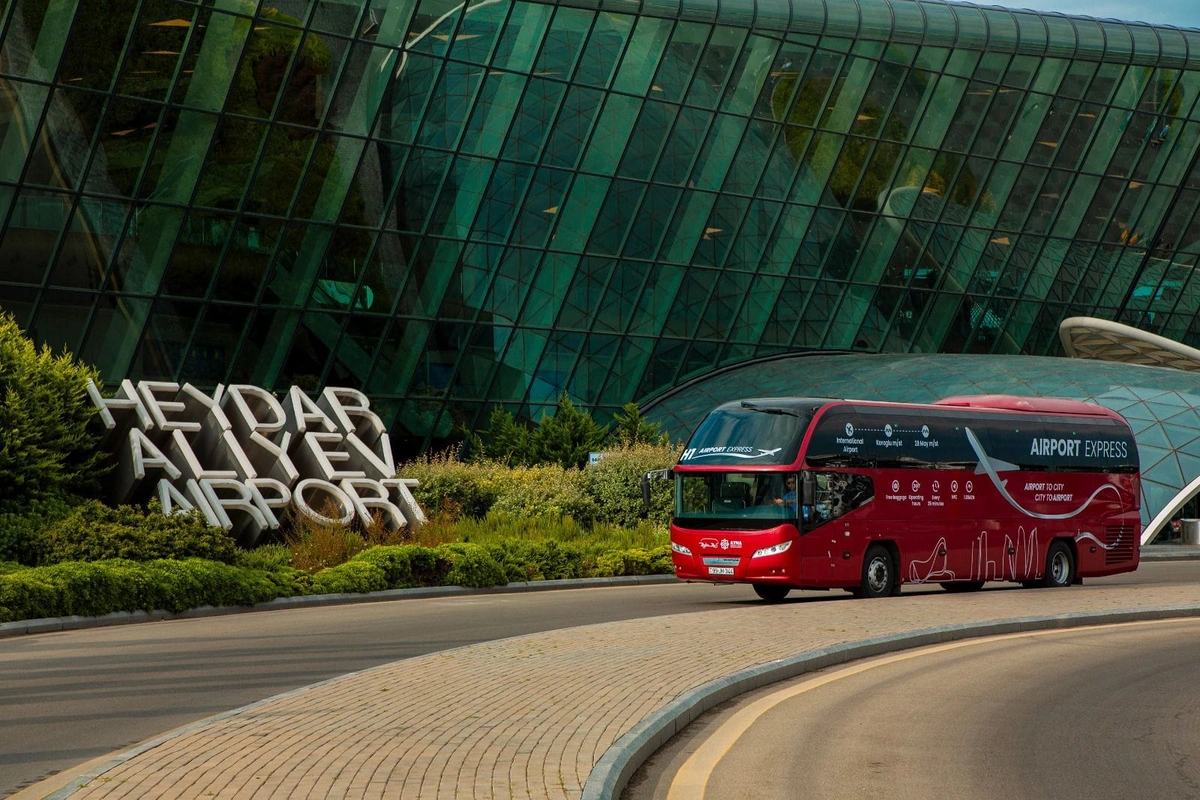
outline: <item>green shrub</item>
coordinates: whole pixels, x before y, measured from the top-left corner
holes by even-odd
[[[632,576],[674,573],[669,545],[650,550],[636,549],[609,552],[598,556],[596,570],[598,576]]]
[[[583,471],[576,469],[563,469],[559,464],[514,468],[510,473],[492,507],[493,512],[521,518],[548,517],[569,517],[581,526],[589,526],[595,518],[597,511],[595,502],[584,487]]]
[[[312,589],[315,594],[365,593],[384,590],[388,588],[384,570],[375,564],[361,560],[355,560],[322,570],[312,577]]]
[[[579,547],[552,540],[535,541],[523,540],[505,540],[485,546],[488,552],[500,565],[509,582],[517,582],[577,578],[586,576],[586,560],[583,550]]]
[[[39,569],[41,576],[56,589],[58,609],[50,616],[71,615],[96,615],[118,610],[132,611],[145,606],[141,601],[146,596],[144,571],[129,567],[133,562],[124,561],[116,563],[102,562],[87,563],[75,562],[61,563]]]
[[[312,593],[312,576],[294,568],[285,566],[280,568],[262,571],[263,575],[268,583],[273,587],[274,597],[290,597],[301,596]]]
[[[649,521],[667,530],[674,507],[674,485],[667,481],[651,481],[651,504],[647,509],[642,493],[641,480],[644,473],[653,470],[670,468],[677,460],[680,448],[667,444],[647,444],[641,443],[604,451],[602,459],[583,470],[585,488],[594,500],[597,510],[596,521],[621,526],[636,527],[643,521]]]
[[[79,506],[68,516],[48,527],[38,538],[38,563],[44,565],[70,561],[94,561],[116,558],[134,560],[200,558],[229,563],[236,560],[238,550],[231,536],[222,529],[208,526],[199,512],[166,516],[155,499],[145,511],[132,506],[108,507],[97,501],[89,501]]]
[[[450,585],[478,588],[505,585],[508,581],[504,569],[483,547],[468,543],[448,543],[436,548],[435,553],[449,562],[450,568],[446,576],[446,582]]]
[[[41,536],[44,531],[57,522],[69,516],[80,501],[70,496],[56,496],[42,499],[32,499],[20,512],[0,513],[0,559],[10,559],[26,565],[35,565],[41,546]]]
[[[394,545],[370,548],[357,555],[353,560],[373,564],[383,570],[386,587],[393,589],[444,584],[451,564],[447,561],[439,558],[432,549],[414,545]]]
[[[238,550],[236,557],[235,564],[242,567],[267,571],[274,571],[291,565],[292,552],[287,546],[280,544],[265,544],[250,550]]]
[[[139,566],[146,574],[147,595],[143,607],[150,609],[162,609],[174,612],[207,606],[248,606],[273,599],[278,596],[275,582],[265,573],[206,559],[188,558],[183,560],[162,559],[146,562]]]
[[[4,609],[6,621],[62,616],[60,594],[55,586],[41,574],[38,569],[28,569],[0,576],[0,609]]]
[[[22,331],[11,314],[0,310],[0,487],[4,487],[0,510],[19,511],[33,499],[52,497],[65,493],[90,494],[98,490],[106,456],[98,446],[99,440],[89,425],[98,412],[87,395],[88,380],[100,381],[95,368],[78,363],[67,353],[56,356],[47,346],[39,350]]]
[[[456,450],[450,450],[439,453],[428,454],[402,465],[397,473],[402,477],[418,479],[419,485],[411,490],[415,499],[428,516],[443,514],[451,518],[468,517],[483,518],[495,501],[500,485],[499,476],[508,469],[492,461],[463,462],[458,460]]]

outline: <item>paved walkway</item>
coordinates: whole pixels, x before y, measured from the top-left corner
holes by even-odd
[[[694,714],[750,686],[729,676],[765,682],[814,667],[802,655],[823,654],[827,663],[852,657],[847,648],[866,640],[880,650],[911,646],[904,636],[924,631],[926,641],[961,638],[996,620],[1009,620],[1008,629],[1027,629],[1114,620],[1131,616],[1200,616],[1200,585],[1185,587],[1087,585],[1059,590],[999,590],[968,594],[932,592],[871,601],[801,602],[608,623],[489,642],[415,658],[348,675],[208,719],[24,790],[17,797],[69,796],[74,800],[103,797],[334,798],[597,798],[619,789],[636,762]]]

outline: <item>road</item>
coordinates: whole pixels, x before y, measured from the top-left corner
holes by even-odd
[[[975,798],[992,796],[1077,798],[1196,797],[1200,792],[1200,683],[1194,678],[1200,659],[1200,620],[1192,619],[1014,635],[962,642],[891,655],[798,678],[735,700],[693,722],[688,735],[670,743],[649,761],[624,794],[624,800],[694,800],[743,796],[772,800],[801,796],[821,800],[890,796]]]
[[[399,601],[264,612],[73,631],[0,639],[0,696],[5,724],[0,727],[0,793],[8,793],[61,770],[126,747],[191,722],[332,677],[436,651],[494,639],[600,622],[759,605],[749,587],[671,584],[655,586],[598,588]],[[1112,585],[1171,585],[1200,579],[1200,562],[1148,562],[1135,573],[1095,581]],[[795,593],[787,603],[859,602],[842,593]],[[941,593],[940,589],[905,590],[906,594]],[[985,591],[1024,591],[1000,586]]]

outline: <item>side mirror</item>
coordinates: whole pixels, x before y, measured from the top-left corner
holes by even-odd
[[[673,479],[673,471],[669,469],[655,470],[644,473],[641,478],[641,484],[644,506],[649,507],[651,503],[651,496],[650,481],[665,480]]]

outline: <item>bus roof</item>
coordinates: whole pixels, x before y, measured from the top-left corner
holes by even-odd
[[[992,409],[1008,411],[1096,416],[1119,418],[1118,414],[1100,405],[1072,399],[1033,397],[999,394],[967,395],[950,397],[936,401],[933,405]]]

